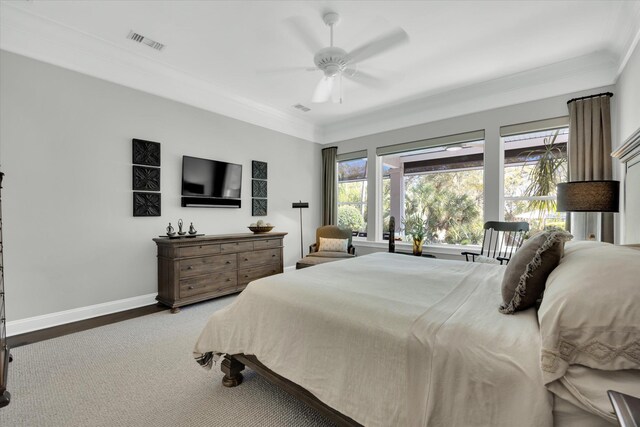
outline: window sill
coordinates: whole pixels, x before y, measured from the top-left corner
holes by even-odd
[[[460,252],[469,251],[479,252],[481,248],[479,245],[453,245],[431,244],[427,244],[423,245],[423,252],[438,255],[438,254],[450,257],[465,259]],[[356,240],[355,238],[351,241],[356,248],[361,247],[376,249],[382,249],[386,251],[388,248],[388,241],[378,241]],[[412,243],[407,242],[396,241],[396,249],[405,252],[412,252]]]

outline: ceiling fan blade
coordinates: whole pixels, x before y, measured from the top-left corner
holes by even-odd
[[[303,71],[315,71],[319,69],[316,67],[310,68],[312,67],[296,66],[286,66],[284,67],[278,67],[262,69],[255,71],[259,74],[278,74],[297,73]]]
[[[337,84],[334,84],[332,89],[331,100],[333,103],[337,103],[342,104],[343,102],[343,81],[342,76],[338,75],[338,77],[333,79],[337,79]]]
[[[332,95],[332,91],[334,83],[334,77],[329,77],[323,76],[320,81],[316,87],[311,101],[314,103],[322,103],[326,102],[330,99]]]
[[[367,59],[391,49],[403,43],[408,42],[409,38],[407,34],[403,29],[398,27],[387,33],[372,40],[353,50],[347,54],[347,63],[354,63]]]
[[[346,78],[362,85],[378,89],[384,89],[389,87],[389,83],[384,80],[362,71],[350,68],[347,68],[342,75]]]
[[[299,16],[295,16],[285,19],[285,23],[289,28],[306,47],[309,52],[313,55],[319,50],[324,47],[315,35],[309,31],[310,26],[304,18]]]

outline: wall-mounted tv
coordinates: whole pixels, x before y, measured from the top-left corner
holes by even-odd
[[[182,206],[240,207],[242,177],[242,165],[187,156],[183,156],[182,173]]]

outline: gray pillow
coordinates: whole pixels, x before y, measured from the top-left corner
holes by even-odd
[[[502,293],[503,301],[498,310],[504,314],[512,314],[516,311],[524,310],[534,306],[544,291],[547,277],[559,263],[563,253],[564,242],[570,240],[573,236],[566,231],[555,230],[542,232],[527,240],[522,246],[511,258],[506,268],[502,283]]]

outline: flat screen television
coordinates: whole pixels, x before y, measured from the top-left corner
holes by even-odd
[[[240,199],[241,195],[242,171],[242,165],[187,156],[183,156],[182,175],[182,196],[192,198],[196,197],[222,199]]]

